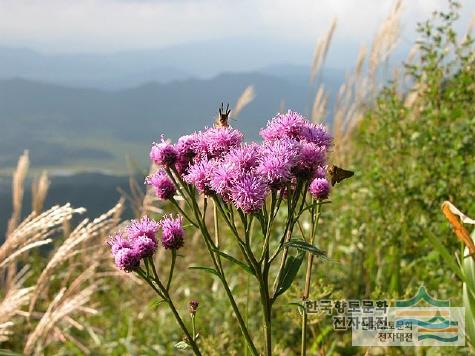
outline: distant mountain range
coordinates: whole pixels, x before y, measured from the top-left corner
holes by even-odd
[[[159,49],[133,50],[111,53],[48,54],[25,48],[0,47],[0,79],[21,78],[73,87],[107,89],[123,89],[154,81],[162,83],[193,78],[209,79],[224,72],[258,72],[282,77],[294,83],[304,84],[308,81],[310,69],[307,65],[294,64],[302,55],[297,56],[293,51],[282,50],[278,44],[266,42],[236,41],[215,41],[182,45]],[[343,71],[340,69],[325,69],[341,78]],[[303,51],[310,64],[311,54]]]
[[[191,79],[166,83],[149,83],[133,88],[113,91],[74,88],[22,79],[0,80],[0,168],[13,166],[18,155],[25,149],[29,149],[32,160],[36,166],[63,167],[116,170],[122,167],[125,154],[130,154],[142,162],[152,141],[159,140],[162,133],[173,139],[183,134],[212,125],[220,101],[234,103],[248,85],[255,86],[256,99],[244,109],[237,121],[232,124],[243,130],[249,139],[257,139],[256,133],[258,128],[264,126],[267,120],[277,113],[283,103],[285,107],[308,113],[314,97],[308,86],[296,84],[272,75],[257,73],[227,73],[207,80]]]
[[[212,125],[219,103],[224,102],[233,105],[246,87],[253,84],[256,95],[255,100],[246,107],[233,125],[243,130],[248,139],[258,139],[257,130],[283,106],[309,114],[316,89],[309,86],[309,67],[284,63],[262,67],[254,71],[229,72],[209,77],[205,77],[224,65],[217,60],[205,61],[199,46],[168,49],[121,52],[116,54],[46,55],[31,50],[0,47],[0,170],[12,167],[23,150],[29,148],[33,166],[71,170],[101,170],[125,173],[125,156],[129,155],[141,164],[145,163],[148,150],[152,141],[159,140],[162,133],[173,139],[183,134]],[[326,69],[322,78],[326,88],[334,92],[342,82],[344,74],[341,70]],[[242,64],[236,65],[236,59],[228,57],[234,43],[228,43],[222,50],[223,60],[228,60],[237,68],[248,68],[251,63],[260,64],[259,60],[246,59]],[[280,51],[274,46],[270,46],[268,56]],[[266,48],[256,49],[257,54]],[[203,78],[194,77],[199,72]]]
[[[297,58],[304,57],[311,61],[311,53],[306,53],[308,49],[285,51],[278,44],[267,41],[248,41],[242,39],[190,43],[157,49],[128,50],[110,53],[44,53],[24,48],[0,47],[0,79],[10,79],[16,77],[69,86],[108,89],[122,89],[143,84],[145,82],[157,81],[163,83],[192,78],[208,79],[226,71],[239,72],[256,71],[269,66],[269,63],[299,63]],[[306,66],[301,66],[307,72]]]
[[[172,65],[158,64],[159,53],[149,53],[145,54],[138,52],[119,54],[62,54],[56,55],[40,53],[29,49],[0,47],[0,79],[21,78],[75,87],[84,87],[108,89],[119,89],[139,85],[145,82],[154,81],[166,82],[189,78],[191,74]]]

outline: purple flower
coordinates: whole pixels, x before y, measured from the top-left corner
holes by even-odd
[[[332,142],[332,138],[324,126],[320,124],[315,124],[308,121],[300,114],[289,110],[286,114],[279,114],[269,121],[266,127],[260,131],[260,135],[267,141],[271,141],[286,138],[291,138],[300,141],[305,141],[327,148],[331,146]]]
[[[174,249],[176,250],[180,248],[184,245],[183,237],[184,233],[182,226],[182,217],[177,215],[177,218],[173,218],[171,214],[163,217],[159,223],[161,227],[162,231],[162,245],[167,249]]]
[[[140,257],[137,253],[128,239],[124,238],[122,234],[117,234],[109,239],[108,244],[110,245],[116,266],[120,269],[129,272],[133,270],[139,266],[140,261]]]
[[[224,128],[210,128],[202,132],[198,133],[198,138],[194,143],[193,148],[196,153],[198,159],[205,158],[211,159],[220,157],[231,149],[240,146],[243,136],[241,132],[235,129],[226,127]]]
[[[330,191],[330,185],[328,181],[324,178],[315,178],[311,183],[309,189],[310,194],[315,198],[318,199],[327,199],[329,195]]]
[[[302,138],[309,142],[316,144],[316,145],[324,147],[328,149],[332,144],[332,136],[328,132],[324,125],[320,124],[316,124],[308,122],[307,121],[305,125],[302,129]]]
[[[156,251],[158,246],[155,236],[151,237],[150,237],[143,235],[135,238],[132,242],[132,247],[139,259],[152,256]]]
[[[138,220],[132,220],[130,224],[127,228],[127,234],[130,240],[134,240],[140,236],[145,236],[152,239],[155,239],[155,236],[159,229],[159,224],[155,221],[145,216]]]
[[[209,194],[212,192],[210,185],[210,177],[215,165],[214,161],[205,160],[201,160],[188,168],[187,174],[183,176],[184,181],[189,184],[194,185],[200,193]]]
[[[111,248],[112,254],[115,255],[120,249],[125,248],[130,248],[132,247],[130,241],[126,238],[124,237],[122,233],[118,233],[115,235],[110,237],[107,243]]]
[[[285,114],[279,114],[270,120],[267,124],[266,128],[260,130],[260,135],[267,141],[280,140],[278,139],[290,138],[299,140],[303,138],[302,133],[304,127],[306,126],[307,122],[303,116],[296,112],[289,111]]]
[[[185,157],[191,160],[196,154],[196,152],[194,149],[197,143],[200,139],[200,134],[198,133],[193,133],[193,134],[181,136],[178,140],[176,146],[175,146],[179,156]]]
[[[251,171],[252,172],[243,172],[234,180],[230,190],[231,199],[235,206],[246,213],[252,213],[262,208],[267,194],[267,185],[264,177],[263,176]]]
[[[166,167],[169,167],[174,165],[177,159],[178,154],[176,148],[170,143],[165,141],[162,136],[162,142],[158,144],[157,143],[153,143],[150,153],[150,158],[154,163],[158,165],[162,165]]]
[[[241,170],[248,171],[252,169],[257,167],[259,163],[260,151],[260,146],[254,143],[250,144],[246,144],[240,147],[233,148],[224,156],[224,160],[229,163],[233,165],[236,169]]]
[[[183,177],[183,175],[187,173],[188,168],[190,165],[192,161],[193,160],[183,155],[179,155],[175,164],[175,168],[178,174],[182,177]]]
[[[218,157],[227,152],[231,149],[239,146],[242,142],[243,134],[239,131],[235,129],[228,127],[222,128],[211,128],[204,132],[203,138],[208,141],[208,146],[209,154],[213,157]]]
[[[220,161],[215,164],[214,168],[211,172],[209,184],[212,190],[222,196],[225,201],[230,201],[230,187],[231,189],[233,179],[239,174],[239,171],[233,163],[228,161]]]
[[[177,159],[175,163],[175,167],[178,173],[182,176],[186,173],[188,168],[196,154],[195,147],[200,139],[200,134],[194,133],[189,135],[185,135],[179,138],[177,144],[175,145],[177,152]]]
[[[268,183],[274,188],[278,188],[287,183],[291,177],[291,170],[295,163],[298,150],[298,142],[291,139],[285,139],[283,140],[276,140],[271,142],[267,142],[262,150],[262,156],[257,171],[260,174],[266,177]]]
[[[176,192],[176,188],[172,181],[169,178],[164,170],[160,169],[152,175],[146,178],[146,184],[153,186],[157,197],[162,200],[167,200],[172,199]]]
[[[198,310],[199,302],[195,300],[193,300],[189,302],[189,307],[190,313],[194,315],[195,313],[196,315],[197,308]]]
[[[315,173],[314,178],[324,178],[326,177],[326,173],[327,167],[325,166],[320,166],[316,169]]]
[[[135,249],[131,248],[123,248],[119,250],[114,256],[114,260],[116,265],[119,269],[126,271],[124,272],[129,272],[134,270],[139,267],[140,263],[140,258]]]
[[[326,158],[326,150],[324,147],[318,146],[312,143],[303,141],[299,142],[299,146],[298,157],[295,165],[293,168],[293,173],[298,177],[305,178],[309,178],[313,177],[319,166],[324,165]]]

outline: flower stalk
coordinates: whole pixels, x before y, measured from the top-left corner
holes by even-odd
[[[317,199],[317,204],[312,206],[311,211],[311,239],[310,244],[313,246],[315,242],[316,232],[321,212],[321,201]],[[309,298],[311,283],[311,279],[314,255],[310,253],[307,253],[307,266],[305,280],[305,287],[304,292],[302,298],[303,304]],[[308,316],[307,311],[305,305],[304,305],[302,315],[301,347],[301,355],[304,356],[306,355],[307,343],[307,322]]]
[[[181,224],[184,219],[199,231],[213,267],[207,269],[219,278],[245,341],[245,350],[256,356],[261,354],[249,331],[248,318],[249,299],[247,300],[244,318],[227,278],[226,261],[248,272],[247,281],[254,279],[258,288],[262,322],[264,356],[272,355],[272,308],[278,297],[289,289],[297,273],[305,253],[312,250],[320,212],[321,201],[328,197],[329,184],[325,177],[327,151],[333,142],[331,137],[323,126],[311,123],[297,113],[290,111],[274,117],[260,133],[264,141],[261,145],[254,143],[242,144],[242,133],[228,126],[216,127],[181,137],[175,145],[163,140],[151,147],[150,158],[160,168],[145,181],[154,188],[157,198],[171,203],[181,215],[176,218],[166,215],[158,224],[147,218],[141,223],[135,223],[134,228],[128,230],[125,237],[119,234],[111,239],[110,245],[117,266],[127,272],[136,271],[157,294],[167,302],[195,354],[200,354],[196,340],[195,310],[190,309],[192,332],[188,332],[171,299],[169,293],[174,274],[177,255],[176,251],[184,245],[184,232]],[[155,235],[159,227],[162,231],[162,246],[172,251],[166,287],[160,280],[152,257],[158,246]],[[303,213],[308,210],[312,219],[311,243],[301,241],[297,244],[293,235],[294,227],[299,224]],[[228,246],[226,238],[220,230],[220,222],[230,230],[231,243],[241,252],[242,258],[233,257],[221,249],[223,245]],[[305,296],[310,290],[312,255],[308,253]],[[282,211],[284,230],[278,241],[275,225],[282,221],[278,214]],[[212,201],[213,227],[209,228],[207,224],[208,205]],[[305,353],[306,313],[302,323],[302,352]],[[185,202],[181,207],[175,199],[175,194],[179,194]],[[280,262],[275,274],[272,266],[280,255]],[[270,277],[274,280],[272,287],[269,283]],[[298,250],[298,256],[293,255],[294,249]],[[248,299],[250,294],[249,282],[247,293]]]

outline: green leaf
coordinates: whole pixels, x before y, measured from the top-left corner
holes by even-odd
[[[288,257],[282,272],[280,280],[279,280],[275,295],[276,297],[284,293],[288,289],[289,289],[299,270],[305,255],[305,253],[300,250],[297,256],[290,256]]]
[[[286,304],[292,306],[296,306],[300,309],[305,310],[305,306],[301,303],[297,302],[291,302]]]
[[[315,246],[308,243],[305,240],[301,239],[292,238],[291,240],[284,244],[284,245],[288,247],[292,247],[297,249],[300,251],[308,252],[312,254],[317,257],[324,258],[326,258],[326,252],[321,250]]]
[[[247,265],[241,261],[240,261],[234,257],[222,251],[215,249],[212,250],[217,253],[221,256],[225,258],[231,262],[237,265],[243,269],[243,270],[252,275],[256,275],[255,274],[251,268]]]
[[[166,302],[166,300],[162,299],[158,299],[156,300],[152,300],[150,303],[151,307],[155,308],[156,310],[161,304]]]
[[[465,309],[465,322],[466,320],[465,331],[467,336],[473,347],[475,344],[475,297],[473,293],[475,290],[475,262],[473,258],[469,258],[464,260],[463,264],[463,268],[466,279],[466,283],[463,284],[463,301]],[[465,247],[465,253],[468,253],[468,248]],[[475,236],[473,232],[471,237]]]
[[[220,276],[216,270],[212,268],[203,266],[190,266],[189,269],[202,270],[209,273],[216,275],[216,276],[220,277]]]
[[[465,282],[466,280],[463,272],[460,267],[457,263],[455,258],[448,250],[439,240],[436,236],[429,232],[427,236],[428,236],[432,244],[440,254],[444,261],[461,280]]]
[[[181,350],[185,350],[189,348],[190,347],[189,344],[184,341],[181,341],[177,343],[173,346],[177,349]]]

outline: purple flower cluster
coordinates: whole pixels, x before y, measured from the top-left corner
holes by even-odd
[[[158,165],[162,165],[165,167],[169,167],[175,164],[178,157],[178,153],[175,147],[171,144],[165,141],[162,136],[162,142],[159,144],[153,143],[150,153],[150,158],[154,163]]]
[[[167,200],[172,199],[176,192],[176,187],[170,179],[167,174],[162,168],[151,175],[146,178],[145,182],[153,187],[155,191],[157,197],[162,200]]]
[[[163,217],[161,221],[157,222],[145,216],[139,220],[132,220],[130,224],[124,230],[110,237],[108,241],[115,263],[118,268],[127,272],[133,271],[139,267],[141,259],[152,256],[156,251],[158,247],[158,243],[156,237],[157,232],[162,229],[162,245],[167,249],[180,249],[183,245],[183,234],[182,221],[181,217],[174,219],[170,216]]]
[[[266,128],[261,129],[260,134],[265,141],[270,141],[279,140],[286,137],[300,141],[306,141],[327,148],[331,146],[332,142],[332,138],[324,126],[320,124],[318,125],[310,122],[297,112],[293,112],[289,110],[286,114],[279,114],[268,122]]]
[[[206,159],[202,159],[197,162],[189,167],[186,174],[183,177],[184,181],[189,184],[194,185],[199,193],[209,194],[211,193],[210,184],[210,174],[213,170],[214,161]]]
[[[309,193],[314,197],[317,199],[327,199],[329,195],[330,191],[330,185],[326,178],[315,178],[311,183],[309,189]]]
[[[110,238],[108,242],[111,248],[115,263],[118,268],[123,270],[129,272],[137,268],[140,264],[140,260],[146,257],[152,256],[155,252],[157,248],[157,241],[155,236],[159,229],[159,224],[146,216],[139,220],[133,220],[127,228],[122,232],[120,232]]]
[[[332,138],[323,125],[311,123],[298,113],[289,110],[286,114],[279,114],[267,123],[266,128],[260,130],[260,134],[263,138],[265,142],[281,142],[287,140],[286,145],[292,145],[296,151],[293,155],[294,163],[292,166],[292,172],[296,177],[308,179],[316,176],[321,169],[326,163],[326,158],[328,150],[331,146],[332,142]]]
[[[254,143],[242,144],[242,133],[230,127],[212,128],[182,136],[175,145],[164,142],[153,146],[150,155],[153,161],[166,169],[170,169],[180,176],[187,184],[194,186],[199,193],[209,195],[217,194],[226,202],[247,213],[252,213],[261,209],[270,190],[286,189],[293,186],[297,180],[311,180],[324,177],[327,154],[332,142],[332,138],[323,125],[318,125],[310,122],[296,112],[289,111],[284,114],[279,114],[267,123],[267,126],[260,131],[263,141],[261,145]],[[152,185],[160,199],[169,199],[175,192],[175,187],[163,170],[147,178],[147,183]]]
[[[211,128],[199,133],[197,142],[195,144],[196,155],[199,157],[204,157],[209,159],[213,158],[217,158],[228,152],[231,149],[237,147],[241,144],[243,136],[240,131],[227,127],[222,128]]]
[[[292,170],[295,166],[297,162],[297,156],[299,152],[299,148],[297,142],[291,139],[280,139],[282,140],[269,141],[265,142],[262,150],[262,154],[258,168],[258,173],[262,174],[266,179],[269,185],[276,188],[280,188],[290,181],[292,176]]]
[[[183,247],[184,243],[183,239],[184,233],[182,226],[182,216],[177,216],[177,218],[174,218],[170,215],[163,218],[159,223],[162,230],[162,244],[165,249],[174,249],[176,250]]]
[[[263,206],[268,189],[265,179],[254,171],[243,172],[236,177],[230,189],[231,199],[235,206],[246,213],[251,213],[259,210]]]

